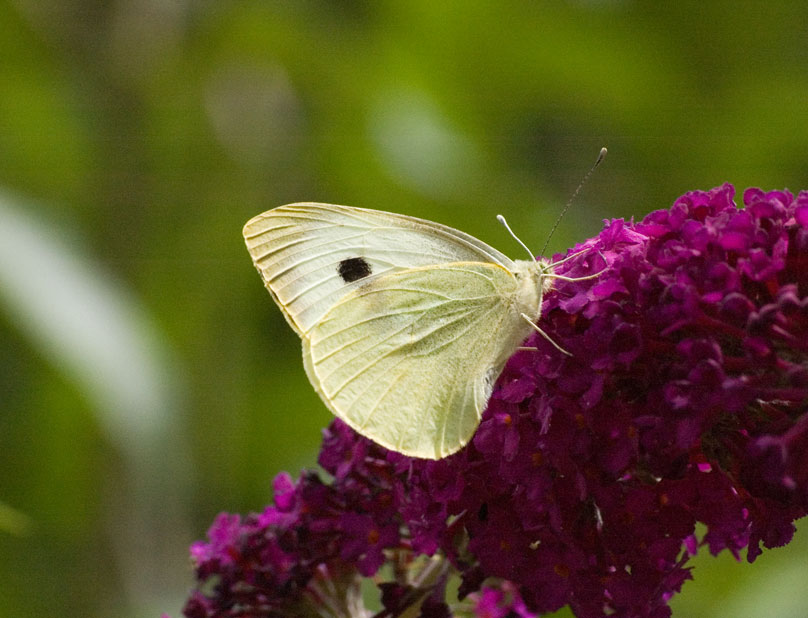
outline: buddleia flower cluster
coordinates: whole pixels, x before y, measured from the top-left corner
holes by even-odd
[[[740,209],[734,202],[734,188],[728,184],[706,192],[694,191],[638,222],[607,220],[600,235],[568,251],[577,256],[558,267],[558,273],[575,279],[599,272],[598,278],[558,282],[545,296],[540,327],[571,355],[564,355],[537,334],[507,362],[473,441],[457,454],[438,461],[415,460],[380,448],[336,419],[325,432],[319,462],[325,473],[305,471],[295,480],[283,473],[274,480],[274,502],[259,514],[217,516],[206,541],[193,544],[191,554],[198,585],[183,608],[186,618],[421,616],[531,617],[569,606],[577,617],[659,618],[670,616],[668,601],[692,575],[688,562],[701,546],[713,554],[726,550],[753,563],[763,549],[787,544],[808,505],[808,194],[747,189]]]

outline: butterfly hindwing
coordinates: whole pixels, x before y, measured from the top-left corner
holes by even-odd
[[[514,314],[513,297],[518,284],[512,272],[496,264],[460,262],[403,270],[375,277],[349,292],[333,305],[303,338],[304,362],[310,380],[333,412],[357,431],[384,446],[413,457],[440,458],[458,450],[469,441],[479,423],[494,381],[512,352],[530,331],[530,326]]]

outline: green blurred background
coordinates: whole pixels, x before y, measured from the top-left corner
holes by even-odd
[[[659,3],[598,0],[571,2],[346,1],[250,2],[167,0],[0,0],[0,466],[0,616],[145,617],[178,612],[191,581],[186,545],[202,536],[217,511],[255,511],[268,502],[274,473],[314,465],[322,427],[331,419],[304,378],[298,341],[261,285],[241,240],[241,225],[258,212],[292,201],[317,200],[397,211],[457,226],[518,258],[520,250],[493,218],[500,211],[535,252],[540,250],[552,222],[604,144],[611,151],[549,243],[556,252],[597,233],[604,217],[640,217],[688,190],[721,184],[800,190],[808,181],[808,5],[793,1]],[[767,552],[753,566],[700,556],[694,577],[674,603],[675,617],[805,616],[808,541],[799,534],[788,548]]]

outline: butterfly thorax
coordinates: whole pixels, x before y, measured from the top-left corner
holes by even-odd
[[[540,317],[543,294],[552,287],[552,278],[546,276],[553,271],[550,262],[541,259],[537,260],[516,260],[514,264],[513,273],[518,282],[514,297],[514,309],[520,313],[524,313],[536,322]]]

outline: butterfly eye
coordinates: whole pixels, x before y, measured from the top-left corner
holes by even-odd
[[[484,522],[488,519],[488,507],[487,502],[483,502],[478,510],[478,517],[479,521]]]
[[[342,278],[344,282],[349,283],[369,276],[372,272],[370,265],[366,260],[360,257],[346,258],[340,262],[337,269],[338,274]]]

